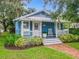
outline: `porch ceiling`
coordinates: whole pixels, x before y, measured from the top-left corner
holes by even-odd
[[[41,21],[48,22],[52,22],[54,21],[50,18],[42,17],[35,17],[31,16],[33,17],[28,17],[20,19],[20,20],[27,21]]]
[[[20,19],[22,21],[38,21],[51,22],[58,22],[56,20],[52,20],[51,18],[42,17],[38,17],[30,16],[32,17],[28,17]],[[66,20],[60,20],[60,22],[64,23],[65,22],[70,22]]]

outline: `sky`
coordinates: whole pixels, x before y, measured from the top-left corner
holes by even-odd
[[[43,0],[32,0],[29,4],[25,5],[25,8],[28,8],[26,7],[31,8],[35,8],[37,10],[43,10],[44,9],[44,5]],[[51,6],[48,5],[46,8],[47,10],[51,9]],[[25,4],[26,4],[26,3],[25,2]]]
[[[32,0],[27,6],[27,7],[34,8],[38,9],[39,10],[43,9],[43,5],[44,5],[42,0]]]

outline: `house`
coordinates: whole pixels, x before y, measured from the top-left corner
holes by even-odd
[[[37,11],[27,15],[22,16],[18,18],[14,19],[15,26],[15,30],[16,34],[20,34],[21,36],[28,37],[32,37],[36,36],[40,37],[49,38],[58,37],[60,35],[64,34],[68,34],[68,29],[64,29],[63,24],[64,22],[68,22],[69,21],[60,20],[60,21],[52,19],[50,16],[50,13],[46,11],[40,10],[42,11]]]
[[[20,34],[21,36],[28,37],[38,36],[39,37],[47,37],[45,38],[50,37],[57,37],[62,34],[67,34],[68,33],[68,29],[64,29],[63,24],[63,23],[67,21],[62,21],[64,20],[60,21],[60,24],[58,20],[58,23],[57,20],[51,19],[50,15],[49,17],[50,14],[46,11],[36,11],[38,12],[34,12],[30,14],[22,16],[18,18],[14,19],[15,26],[15,30],[16,34]]]

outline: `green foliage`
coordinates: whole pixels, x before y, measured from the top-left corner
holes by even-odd
[[[14,30],[14,24],[12,20],[16,18],[17,17],[21,16],[22,15],[26,12],[26,8],[25,10],[22,3],[21,2],[23,1],[19,0],[0,0],[0,22],[3,26],[4,27],[4,31],[7,31],[7,29],[11,31],[13,28]],[[28,0],[25,0],[27,3],[31,1]]]
[[[69,33],[79,35],[79,28],[70,28],[69,31]]]
[[[16,40],[21,37],[20,35],[10,34],[6,36],[5,39],[5,45],[13,46]]]
[[[67,42],[65,43],[70,42],[74,42],[79,41],[79,36],[77,35],[69,34],[65,34],[67,35],[63,35],[59,36],[59,37],[62,42]]]
[[[54,10],[54,14],[51,15],[56,17],[53,17],[57,19],[57,17],[61,14],[63,15],[61,15],[63,19],[68,20],[74,22],[79,22],[79,8],[78,10],[79,6],[79,0],[43,0],[45,5],[48,6],[46,5],[50,5],[54,7],[52,9]]]
[[[23,47],[28,46],[29,42],[26,38],[19,38],[19,39],[15,41],[15,45],[16,47],[25,48]]]
[[[63,23],[65,29],[66,29],[70,28],[70,24],[72,23],[68,22],[69,23],[66,22]]]
[[[31,38],[19,38],[19,39],[15,41],[15,46],[22,48],[27,47],[37,46],[42,44],[42,38],[37,37],[33,37]]]
[[[26,47],[37,46],[42,44],[42,38],[38,37],[26,38],[24,38],[19,35],[11,34],[9,32],[9,35],[6,31],[5,34],[4,32],[2,38],[3,36],[5,40],[4,41],[6,46],[14,46],[22,48]]]
[[[33,45],[41,45],[42,43],[42,38],[38,37],[33,37],[30,39],[30,43]]]

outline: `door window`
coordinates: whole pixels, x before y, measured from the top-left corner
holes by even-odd
[[[34,29],[37,30],[39,29],[39,27],[38,23],[35,23],[34,25]]]

